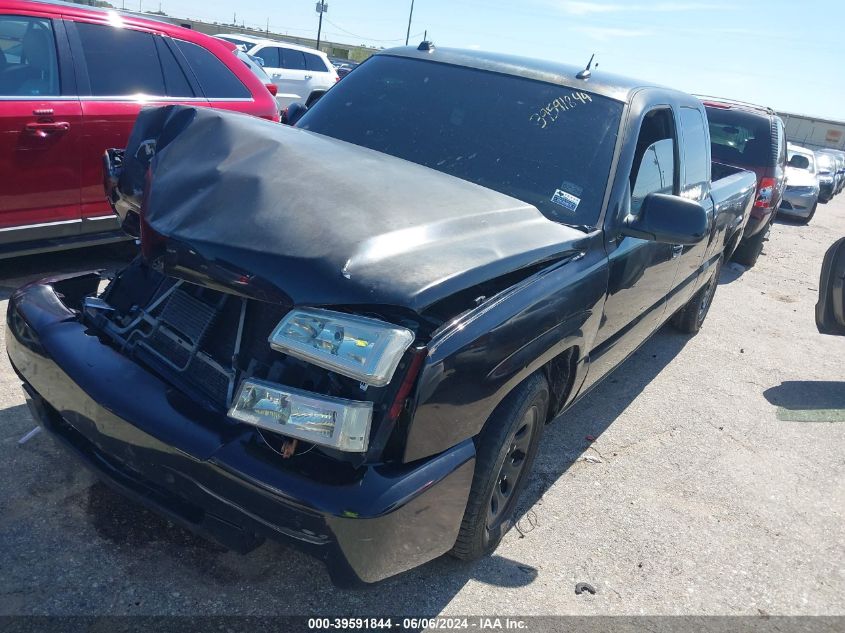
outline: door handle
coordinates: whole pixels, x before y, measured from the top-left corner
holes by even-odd
[[[311,79],[314,77],[311,75],[305,75],[304,77],[306,80]]]
[[[62,133],[67,132],[70,128],[70,124],[67,122],[52,122],[38,123],[34,122],[26,124],[25,129],[26,133],[37,137],[44,138],[53,133]]]
[[[672,246],[672,259],[674,259],[678,257],[683,253],[684,247],[684,246],[680,244],[677,244]]]

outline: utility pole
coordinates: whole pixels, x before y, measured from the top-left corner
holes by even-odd
[[[414,0],[411,0],[410,12],[409,17],[408,26],[406,36],[406,40],[405,45],[407,46],[409,42],[410,32],[413,14],[414,4]]]
[[[317,36],[316,49],[320,51],[321,31],[323,15],[328,9],[328,3],[324,0],[318,0],[316,3],[316,11],[319,15],[318,31]]]

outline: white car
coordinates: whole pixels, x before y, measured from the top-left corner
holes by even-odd
[[[806,223],[812,219],[817,209],[820,188],[815,155],[813,150],[788,143],[787,148],[788,160],[786,170],[786,186],[781,203],[778,209],[778,213],[796,218]]]
[[[289,43],[237,34],[219,34],[214,36],[241,47],[249,55],[259,60],[266,72],[277,87],[276,99],[281,110],[294,102],[306,102],[314,93],[327,90],[339,80],[338,74],[325,53],[317,50]]]

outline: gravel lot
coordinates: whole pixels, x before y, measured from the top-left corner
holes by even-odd
[[[845,232],[845,195],[821,208],[809,226],[778,222],[757,268],[744,272],[726,266],[710,315],[700,336],[690,339],[665,328],[580,404],[548,428],[518,530],[512,530],[492,558],[470,565],[446,557],[374,587],[351,592],[333,589],[321,564],[281,544],[268,543],[245,557],[225,551],[118,497],[60,452],[43,433],[19,448],[16,441],[34,426],[4,352],[0,360],[0,614],[330,614],[334,615],[537,614],[845,614],[845,383],[843,379],[845,339],[817,335],[813,315],[821,259],[826,248]],[[24,281],[60,271],[118,266],[130,249],[116,246],[0,262],[0,295],[3,314],[9,293]],[[597,595],[573,593],[576,582],[593,583]]]

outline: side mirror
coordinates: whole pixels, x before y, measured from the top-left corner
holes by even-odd
[[[645,197],[638,215],[629,217],[625,222],[621,232],[625,235],[647,240],[671,244],[694,244],[700,242],[709,232],[707,213],[699,203],[682,197],[667,194],[651,193]]]
[[[845,335],[845,237],[832,244],[826,253],[822,265],[819,286],[819,297],[816,307],[816,322],[818,331],[823,334],[840,335]]]
[[[290,104],[287,108],[282,111],[281,119],[281,123],[292,126],[307,112],[308,108],[305,104],[298,102]]]

